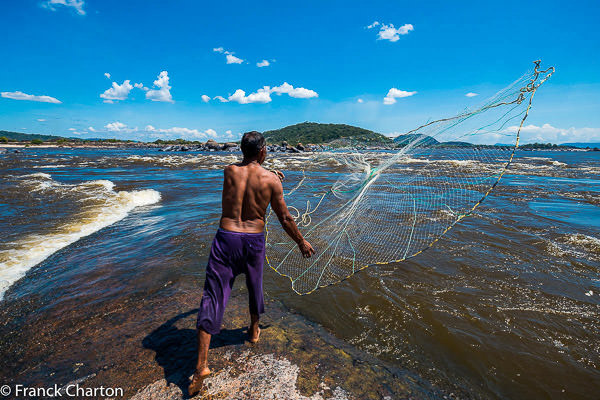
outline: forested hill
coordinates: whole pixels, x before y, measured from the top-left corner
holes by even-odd
[[[46,141],[55,141],[60,139],[64,139],[63,137],[51,135],[33,134],[22,133],[9,131],[0,130],[0,137],[4,137],[11,141],[30,141],[36,139]]]
[[[305,122],[275,130],[263,132],[268,142],[272,144],[278,144],[285,141],[292,145],[299,143],[306,144],[318,144],[329,143],[338,140],[346,140],[359,143],[370,144],[378,143],[387,144],[392,143],[391,139],[385,136],[375,132],[361,128],[344,124],[325,124],[319,123]]]

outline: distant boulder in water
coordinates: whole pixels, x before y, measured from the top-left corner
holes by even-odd
[[[206,147],[210,150],[220,150],[221,148],[221,146],[215,141],[216,140],[210,139],[205,143],[205,147]]]

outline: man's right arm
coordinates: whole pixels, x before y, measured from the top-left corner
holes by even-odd
[[[272,185],[271,206],[278,218],[284,230],[297,244],[304,257],[311,257],[315,252],[311,245],[304,239],[288,209],[283,196],[283,190],[282,185],[279,179],[274,179]]]

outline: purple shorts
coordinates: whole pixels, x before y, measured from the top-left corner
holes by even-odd
[[[206,278],[197,321],[197,328],[214,335],[219,333],[223,316],[236,276],[243,273],[246,278],[246,284],[249,294],[249,303],[250,313],[255,314],[264,313],[264,305],[262,285],[263,267],[265,256],[265,237],[263,233],[246,233],[227,231],[219,228],[212,243],[210,254],[206,270]]]

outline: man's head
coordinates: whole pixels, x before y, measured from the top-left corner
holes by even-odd
[[[263,136],[260,132],[255,131],[251,131],[244,134],[241,140],[241,149],[245,159],[250,160],[257,159],[259,163],[262,163],[266,157],[266,151],[265,140]]]

